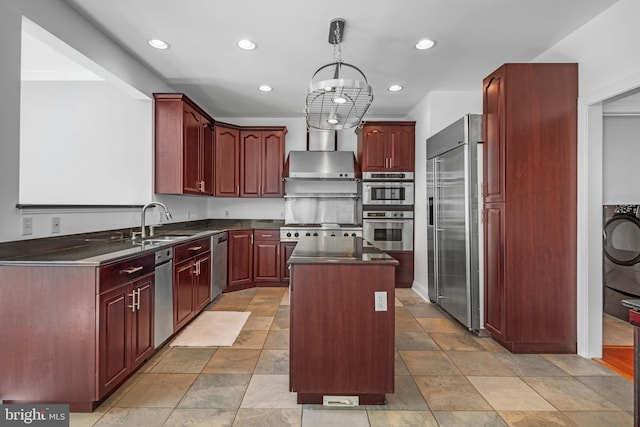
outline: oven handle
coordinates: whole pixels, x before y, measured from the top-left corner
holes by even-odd
[[[413,218],[407,218],[403,219],[363,219],[363,224],[368,223],[401,223],[406,222],[413,221]]]

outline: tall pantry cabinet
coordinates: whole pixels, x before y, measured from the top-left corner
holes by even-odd
[[[485,265],[485,326],[493,338],[513,353],[575,353],[577,340],[576,321],[576,288],[577,152],[577,119],[578,71],[577,64],[555,63],[531,63],[527,64],[505,64],[483,80],[484,177],[482,190],[484,201],[483,208]]]

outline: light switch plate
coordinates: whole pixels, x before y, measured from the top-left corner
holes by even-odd
[[[53,217],[52,220],[52,233],[60,233],[60,217]]]
[[[375,296],[375,311],[387,311],[387,292],[385,291],[376,291],[374,292]]]
[[[33,224],[32,217],[23,217],[22,220],[22,235],[31,235],[33,231]]]

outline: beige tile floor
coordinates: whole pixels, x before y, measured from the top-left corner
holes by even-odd
[[[633,394],[631,382],[593,361],[574,355],[512,355],[489,338],[481,338],[469,333],[435,306],[424,301],[410,289],[398,289],[396,293],[396,393],[388,394],[386,405],[346,409],[326,408],[320,405],[297,405],[295,394],[288,391],[289,306],[287,288],[257,288],[224,295],[208,307],[209,310],[251,311],[251,315],[233,346],[228,348],[163,348],[92,414],[71,414],[72,426],[297,426],[305,427],[328,426],[411,426],[632,426]]]

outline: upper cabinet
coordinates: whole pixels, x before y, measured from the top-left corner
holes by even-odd
[[[284,160],[284,137],[287,129],[281,126],[276,128],[259,128],[243,129],[240,133],[240,197],[282,197],[284,193],[283,188],[282,172]]]
[[[239,172],[240,160],[240,131],[235,127],[217,123],[214,125],[215,133],[215,169],[216,179],[215,196],[224,197],[240,197],[240,177]]]
[[[155,192],[167,194],[185,194],[214,195],[213,146],[213,120],[184,94],[154,94],[155,102]]]
[[[282,197],[284,193],[282,174],[284,156],[286,127],[280,126],[253,127],[216,122],[184,94],[154,94],[155,102],[155,193],[201,195],[224,197]]]
[[[363,127],[356,130],[358,137],[358,159],[363,172],[381,172],[390,171],[413,172],[415,168],[415,122],[396,121],[386,121],[384,122],[366,122]]]

